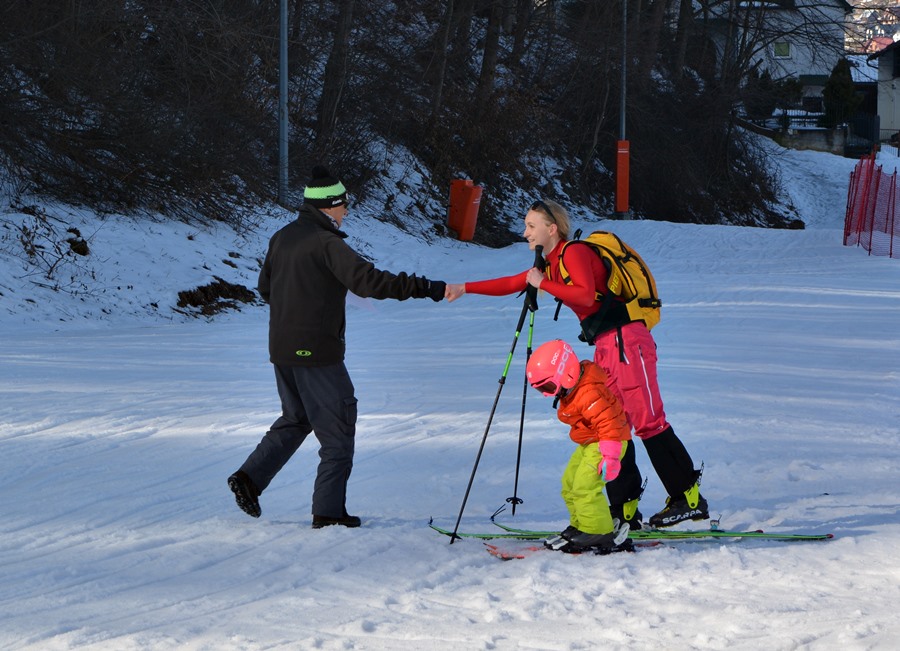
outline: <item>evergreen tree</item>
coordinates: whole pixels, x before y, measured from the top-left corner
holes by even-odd
[[[755,69],[748,75],[748,79],[743,89],[742,96],[746,114],[751,121],[763,122],[771,118],[777,103],[776,86],[767,68],[760,74]]]
[[[823,91],[824,110],[825,114],[822,120],[822,126],[829,128],[834,128],[840,124],[847,122],[853,115],[861,103],[862,99],[857,93],[852,80],[850,65],[846,58],[841,58],[833,69]]]

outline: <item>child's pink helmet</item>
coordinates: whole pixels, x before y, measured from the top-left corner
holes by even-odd
[[[529,360],[526,367],[526,377],[531,386],[538,390],[545,396],[556,396],[564,389],[571,389],[576,383],[580,375],[580,366],[579,361],[573,349],[565,342],[561,340],[553,340],[543,344],[534,351]]]

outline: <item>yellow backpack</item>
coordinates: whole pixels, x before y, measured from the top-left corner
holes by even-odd
[[[573,284],[563,262],[565,250],[570,246],[577,243],[587,243],[601,258],[608,271],[607,292],[597,292],[595,299],[605,304],[599,312],[605,312],[610,296],[617,296],[623,298],[629,321],[643,321],[649,330],[660,322],[662,301],[658,297],[655,280],[649,269],[641,257],[615,234],[605,231],[594,231],[586,239],[573,239],[564,244],[559,260],[560,279],[567,284]]]

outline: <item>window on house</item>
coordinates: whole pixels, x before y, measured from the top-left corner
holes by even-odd
[[[806,112],[815,113],[823,112],[824,107],[822,96],[805,96],[800,99],[802,107]]]
[[[791,58],[791,52],[790,43],[785,41],[781,41],[773,43],[774,50],[774,54],[775,58]]]

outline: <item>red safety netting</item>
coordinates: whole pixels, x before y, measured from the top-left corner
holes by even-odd
[[[900,224],[895,218],[900,200],[897,190],[897,171],[890,175],[884,173],[881,166],[875,164],[875,153],[862,158],[851,173],[844,229],[844,244],[861,246],[871,254],[896,258],[900,258]]]

